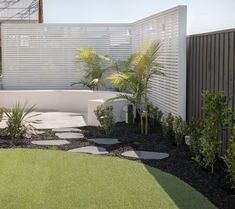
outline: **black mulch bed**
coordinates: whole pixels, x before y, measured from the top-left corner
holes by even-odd
[[[136,127],[130,127],[123,123],[118,123],[115,132],[111,137],[119,139],[121,143],[114,145],[101,145],[104,147],[114,156],[125,158],[121,154],[125,151],[136,149],[137,150],[164,152],[169,153],[170,157],[162,160],[135,160],[172,174],[183,180],[203,194],[220,209],[235,209],[235,195],[233,195],[228,183],[228,179],[225,172],[226,168],[221,159],[218,159],[215,168],[215,174],[211,175],[209,171],[198,166],[196,162],[191,159],[191,154],[187,146],[185,145],[177,147],[168,140],[162,137],[161,128],[158,128],[147,136],[139,134],[139,129]],[[89,138],[105,137],[103,130],[96,127],[83,127],[82,130],[84,135],[84,139],[68,139],[71,143],[67,145],[57,146],[43,146],[33,145],[29,142],[33,140],[49,140],[58,139],[53,132],[47,130],[44,134],[33,136],[29,139],[25,139],[23,144],[17,145],[12,144],[4,137],[0,137],[0,148],[26,148],[49,149],[63,150],[66,151],[72,149],[91,145],[95,145],[95,143],[85,140]],[[130,158],[126,159],[134,160]]]

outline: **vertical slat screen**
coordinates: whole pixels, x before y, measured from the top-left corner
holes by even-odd
[[[219,91],[228,96],[231,97],[230,106],[235,107],[235,29],[227,31],[222,31],[214,32],[206,34],[192,35],[187,38],[187,107],[187,120],[190,121],[194,118],[203,118],[202,109],[202,102],[201,95],[204,90],[208,90],[213,93]],[[228,133],[223,133],[223,148],[225,149],[227,146]]]

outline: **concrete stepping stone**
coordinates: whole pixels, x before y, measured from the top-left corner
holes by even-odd
[[[76,132],[80,133],[83,131],[81,129],[75,128],[56,128],[51,130],[54,132]]]
[[[45,133],[45,131],[33,130],[29,130],[31,131],[27,131],[29,132],[25,134],[25,137],[28,139],[32,138],[32,135],[41,135]]]
[[[159,160],[169,157],[169,154],[165,153],[156,152],[142,151],[137,151],[133,150],[135,151],[127,151],[123,153],[122,152],[122,156],[133,158],[139,159],[154,160]]]
[[[61,133],[56,133],[55,135],[61,139],[80,139],[84,138],[84,135],[80,133],[67,132],[63,132]]]
[[[104,154],[108,154],[108,152],[105,148],[101,147],[93,146],[85,146],[87,147],[83,147],[70,150],[68,152],[79,153],[83,153],[98,154],[102,155]]]
[[[117,144],[120,143],[118,139],[114,138],[91,138],[93,139],[88,139],[88,141],[94,142],[98,144],[109,145]]]
[[[36,145],[49,146],[50,146],[65,145],[70,143],[69,141],[65,140],[43,140],[39,141],[32,141],[31,143]]]

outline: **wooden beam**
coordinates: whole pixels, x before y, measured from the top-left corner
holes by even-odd
[[[43,0],[39,0],[39,11],[38,15],[39,13],[39,17],[38,21],[39,23],[43,23]]]

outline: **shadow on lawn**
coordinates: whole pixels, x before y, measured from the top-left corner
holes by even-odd
[[[159,170],[159,172],[156,172],[155,168],[149,166],[145,164],[144,164],[147,171],[154,177],[156,181],[168,195],[175,204],[179,209],[216,209],[216,207],[200,193],[195,191],[195,190],[184,182],[180,180],[176,177]]]
[[[158,127],[158,133],[154,132],[149,134],[148,136],[142,135],[138,133],[138,127],[133,130],[127,130],[126,133],[124,127],[119,127],[118,134],[114,137],[121,138],[121,143],[110,147],[109,151],[120,150],[116,154],[120,155],[122,152],[130,150],[148,151],[159,152],[165,152],[169,154],[169,158],[164,159],[160,160],[136,160],[143,164],[148,172],[153,176],[156,181],[162,188],[167,194],[179,209],[216,209],[216,207],[205,197],[200,193],[190,186],[173,175],[167,173],[160,170],[159,169],[157,173],[155,167],[160,164],[165,169],[162,169],[168,171],[168,166],[177,159],[177,166],[173,169],[180,169],[182,166],[182,172],[187,172],[183,168],[184,164],[179,157],[182,157],[182,155],[176,156],[175,152],[178,148],[173,145],[169,140],[163,139],[161,131],[161,127]],[[135,159],[127,158],[130,160],[134,160]],[[173,161],[169,159],[173,157]],[[191,175],[194,175],[193,170]],[[158,208],[161,208],[160,204]],[[170,164],[169,160],[172,161]]]

